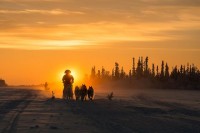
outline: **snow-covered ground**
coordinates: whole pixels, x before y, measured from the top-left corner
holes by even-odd
[[[141,133],[157,132],[166,133],[190,133],[188,132],[196,133],[200,133],[200,91],[176,90],[127,90],[120,89],[112,90],[109,89],[102,91],[97,90],[95,96],[95,100],[82,102],[80,101],[70,101],[66,102],[61,99],[57,98],[53,100],[50,99],[51,95],[50,91],[39,90],[27,88],[0,88],[0,132],[5,133],[16,133],[14,132],[23,133],[38,133],[36,132],[45,133],[53,132],[57,133],[60,132],[67,133],[65,132],[74,133]],[[109,101],[105,96],[112,91],[114,92],[114,97],[112,101]]]

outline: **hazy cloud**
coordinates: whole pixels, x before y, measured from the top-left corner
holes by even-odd
[[[0,10],[0,13],[3,14],[36,14],[34,13],[39,14],[46,14],[55,15],[59,15],[66,14],[64,15],[75,14],[84,14],[83,12],[73,11],[62,10],[58,9],[50,10],[38,10],[34,9],[36,10],[30,9],[26,9],[24,10]]]
[[[0,3],[0,47],[7,42],[4,40],[14,40],[11,38],[18,38],[18,45],[25,40],[40,40],[47,41],[52,40],[59,42],[74,40],[82,40],[98,44],[102,42],[119,41],[146,41],[144,42],[153,41],[181,40],[190,41],[196,44],[198,41],[200,26],[200,0],[130,0],[122,1],[124,0],[1,0]]]

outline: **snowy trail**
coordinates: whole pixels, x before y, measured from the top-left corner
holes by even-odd
[[[48,92],[40,90],[16,88],[0,88],[0,133],[40,133],[38,132],[47,133],[67,133],[65,132],[74,133],[113,133],[111,132],[120,133],[146,133],[150,132],[167,133],[175,133],[179,132],[184,133],[192,132],[196,133],[200,133],[200,107],[199,109],[200,102],[198,97],[200,92],[186,91],[188,92],[177,92],[177,96],[170,95],[175,92],[160,91],[152,92],[154,91],[134,92],[121,95],[115,94],[113,101],[108,101],[106,98],[106,93],[97,93],[95,101],[69,101],[67,102],[61,99],[50,99],[50,95],[43,95],[51,92]]]
[[[0,96],[0,131],[3,133],[12,133],[16,132],[16,126],[21,113],[23,113],[25,108],[29,105],[32,100],[37,97],[37,96],[36,92],[25,89],[12,89],[4,88],[6,89],[1,88],[1,92],[3,92]]]
[[[162,107],[156,105],[157,103],[153,106],[146,105],[146,100],[143,104],[142,102],[138,103],[134,103],[134,101],[130,101],[116,100],[111,102],[103,100],[98,99],[93,103],[87,102],[83,104],[82,103],[72,102],[68,103],[75,115],[79,115],[79,117],[86,121],[89,121],[93,124],[89,125],[92,127],[96,127],[97,131],[105,133],[113,133],[111,132],[120,133],[146,133],[150,132],[167,133],[175,133],[179,132],[184,133],[192,132],[197,133],[200,131],[200,110],[187,109],[187,107],[180,105],[181,106],[171,103],[162,103]],[[166,106],[164,106],[167,105],[167,109]]]
[[[88,122],[81,119],[71,111],[69,107],[66,102],[61,99],[57,99],[53,100],[45,96],[43,91],[27,89],[14,88],[8,89],[10,88],[0,88],[0,133],[35,133],[39,132],[46,133],[56,132],[65,133],[66,131],[72,133],[84,132],[86,133],[95,131],[95,129],[89,128],[87,124]]]

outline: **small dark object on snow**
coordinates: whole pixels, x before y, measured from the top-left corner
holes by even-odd
[[[113,100],[111,99],[115,96],[113,96],[113,92],[111,92],[111,93],[107,95],[108,100]]]
[[[54,129],[54,130],[59,128],[55,126],[50,126],[50,129]]]
[[[55,94],[52,90],[52,100],[55,99]]]
[[[31,126],[30,129],[40,128],[39,127],[39,125],[34,125],[36,126]]]

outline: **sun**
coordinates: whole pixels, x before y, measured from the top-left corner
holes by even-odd
[[[77,78],[77,74],[75,70],[71,70],[71,75],[76,79]]]

